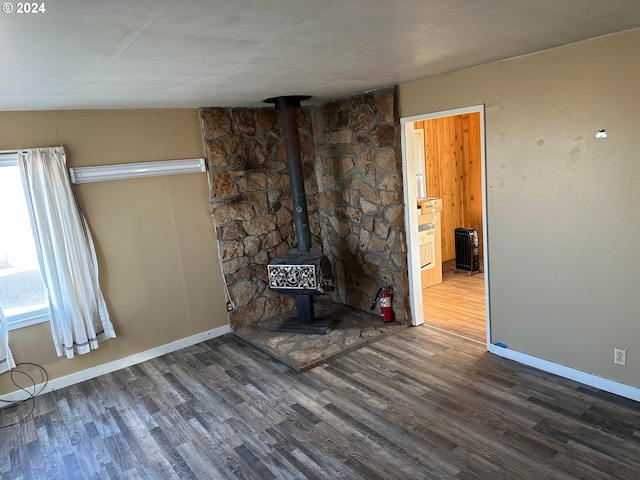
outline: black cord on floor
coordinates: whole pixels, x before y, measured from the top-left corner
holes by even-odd
[[[35,407],[35,399],[44,389],[48,383],[48,375],[45,369],[41,365],[29,362],[16,363],[16,367],[8,371],[1,373],[0,377],[9,374],[12,382],[17,388],[27,394],[27,398],[18,401],[12,400],[7,400],[0,398],[0,402],[13,404],[0,408],[0,413],[10,409],[16,409],[16,412],[21,405],[30,401],[30,407],[29,412],[15,422],[5,425],[0,425],[0,429],[14,426],[23,422],[32,415]],[[33,377],[22,368],[20,368],[26,366],[32,366],[37,368],[41,371],[44,381],[39,389],[36,392],[36,382]],[[14,377],[18,374],[22,375],[30,381],[31,385],[26,387],[20,386]]]

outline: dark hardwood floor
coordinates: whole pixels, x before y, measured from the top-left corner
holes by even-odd
[[[428,478],[493,479],[639,479],[640,475],[640,407],[637,403],[526,367],[487,353],[481,344],[425,326],[411,328],[302,373],[296,373],[230,334],[38,398],[34,415],[21,425],[0,430],[0,479],[269,479],[276,478],[413,479]],[[0,423],[12,422],[15,412],[2,411]]]
[[[454,273],[455,259],[443,263],[443,283],[423,289],[423,306],[425,323],[486,344],[486,319],[484,273],[475,273],[471,275],[464,271]]]

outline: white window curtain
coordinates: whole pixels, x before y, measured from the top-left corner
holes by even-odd
[[[34,232],[40,265],[49,297],[52,335],[58,356],[73,358],[75,353],[84,354],[98,348],[99,342],[116,336],[99,286],[97,260],[92,239],[71,187],[64,148],[60,147],[29,149],[22,154],[19,163],[25,189],[25,194],[34,226]]]
[[[8,330],[6,325],[5,320],[4,314],[0,305],[0,373],[7,371],[15,367],[15,363],[10,350],[8,340]]]

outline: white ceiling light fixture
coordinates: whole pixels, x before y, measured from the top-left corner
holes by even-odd
[[[135,178],[156,176],[205,172],[206,170],[205,163],[203,158],[197,158],[195,159],[188,159],[146,162],[122,164],[69,168],[70,175],[72,183],[76,184],[110,180]]]

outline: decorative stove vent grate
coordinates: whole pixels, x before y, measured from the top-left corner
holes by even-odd
[[[314,290],[317,288],[316,273],[315,265],[268,265],[269,287],[276,290],[281,289]]]

